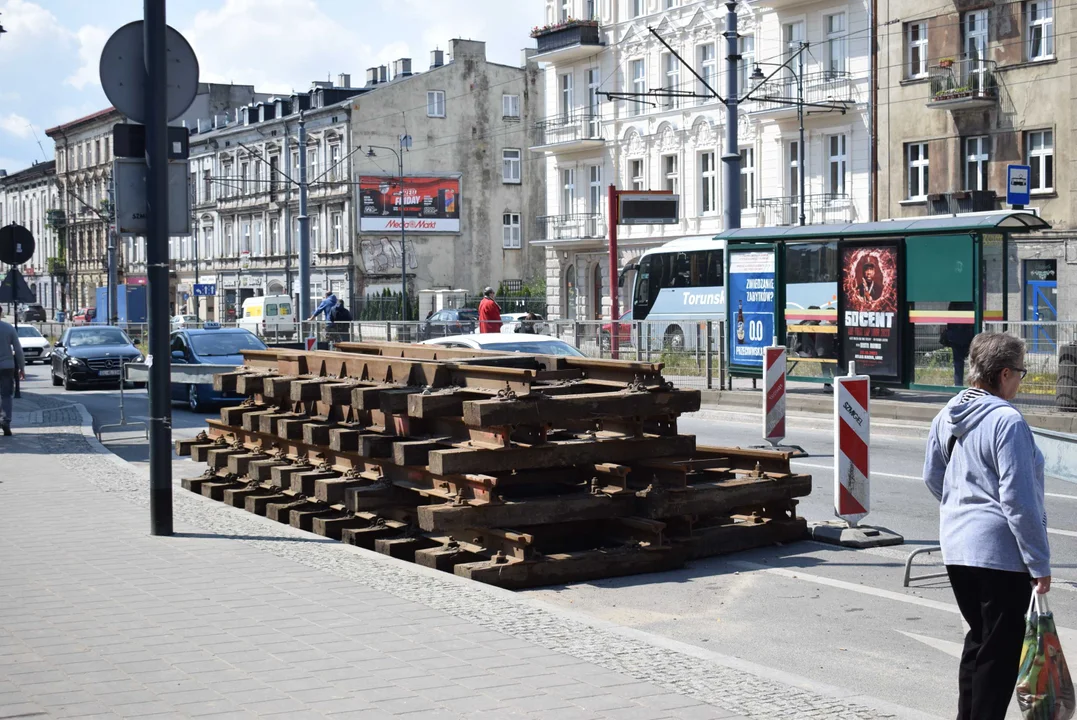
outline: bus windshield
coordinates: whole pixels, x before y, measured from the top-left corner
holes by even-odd
[[[650,315],[663,315],[672,317],[705,314],[721,317],[724,312],[724,251],[720,249],[656,252],[644,256],[640,261],[633,294],[633,318],[639,320],[645,319]]]

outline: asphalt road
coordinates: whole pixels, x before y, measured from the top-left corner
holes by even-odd
[[[937,504],[921,481],[924,426],[874,423],[872,439],[871,513],[863,523],[888,528],[905,536],[904,546],[872,550],[848,550],[809,541],[694,562],[679,571],[539,589],[528,594],[613,622],[682,641],[814,683],[869,695],[924,714],[909,717],[951,717],[955,715],[957,658],[964,630],[946,579],[914,582],[912,588],[902,588],[903,561],[911,550],[937,543]],[[1049,478],[1047,503],[1053,556],[1054,584],[1049,597],[1061,630],[1063,647],[1077,649],[1077,604],[1077,485]],[[813,474],[813,492],[800,504],[800,513],[811,521],[833,518],[833,435],[830,420],[791,418],[787,442],[801,445],[810,455],[795,462],[795,469]],[[761,442],[757,415],[706,411],[680,419],[681,432],[696,434],[699,444],[751,446]],[[46,366],[31,366],[25,390],[68,396],[87,407],[97,426],[119,423],[119,394],[116,389],[66,392],[51,385]],[[135,464],[148,464],[148,445],[139,428],[106,432],[102,439],[114,453]],[[173,437],[191,437],[204,427],[206,415],[173,407]],[[125,392],[126,420],[145,422],[149,411],[145,389]],[[172,458],[175,478],[201,474],[202,467],[185,458]],[[937,554],[917,559],[917,572],[941,571]],[[1021,717],[1013,704],[1009,717]]]

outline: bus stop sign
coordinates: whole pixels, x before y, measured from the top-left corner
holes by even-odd
[[[1030,183],[1031,167],[1026,165],[1007,165],[1007,203],[1012,206],[1025,206],[1030,204]]]

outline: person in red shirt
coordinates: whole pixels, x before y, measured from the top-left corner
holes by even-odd
[[[483,293],[484,296],[479,305],[479,333],[499,333],[502,325],[501,318],[501,309],[494,299],[495,291],[490,287],[486,287]]]

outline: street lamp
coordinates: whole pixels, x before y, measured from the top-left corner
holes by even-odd
[[[805,209],[805,165],[804,161],[805,153],[804,103],[803,92],[803,73],[804,69],[803,54],[807,45],[801,41],[799,50],[796,55],[798,62],[798,69],[794,71],[788,66],[792,58],[781,64],[775,66],[778,68],[767,77],[763,72],[760,65],[765,63],[756,63],[753,71],[749,79],[753,88],[752,92],[760,88],[765,81],[772,77],[783,68],[787,68],[795,77],[797,85],[797,99],[796,103],[799,128],[797,159],[798,183],[798,220],[800,226],[804,226],[806,222]]]
[[[401,280],[402,284],[401,315],[403,321],[407,321],[408,312],[407,289],[406,235],[404,205],[405,198],[404,191],[403,160],[403,152],[410,150],[412,139],[410,135],[404,134],[399,137],[400,145],[399,150],[384,146],[376,145],[368,145],[367,158],[376,158],[375,148],[390,151],[398,161],[398,174],[400,191],[399,204],[399,214],[401,237]]]

